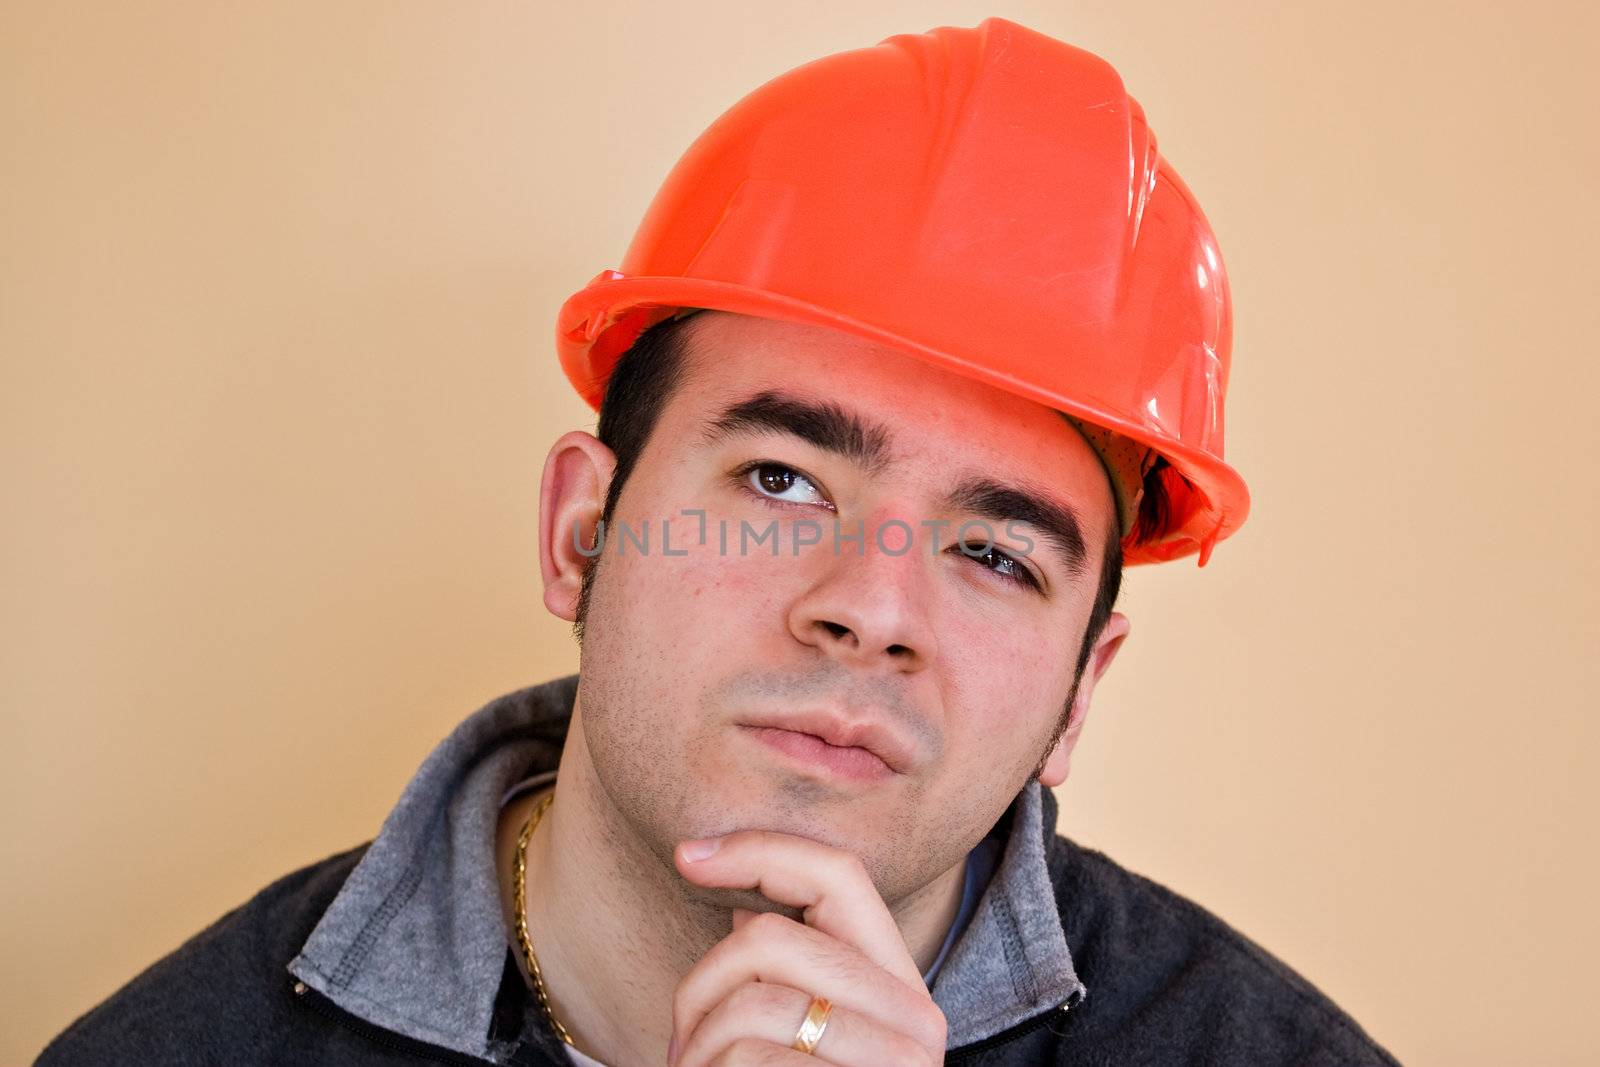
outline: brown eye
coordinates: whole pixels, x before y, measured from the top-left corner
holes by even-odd
[[[792,468],[779,463],[761,462],[749,466],[746,473],[746,484],[761,496],[787,503],[808,503],[827,504],[826,499],[810,479]]]
[[[768,466],[759,468],[755,472],[761,488],[774,495],[780,495],[788,491],[798,476],[792,471],[782,468]]]
[[[979,562],[980,565],[992,571],[1002,579],[1027,588],[1038,588],[1038,584],[1033,576],[1021,562],[992,546],[979,542],[955,546],[963,554]]]

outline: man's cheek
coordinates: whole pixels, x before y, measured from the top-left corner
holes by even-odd
[[[1060,689],[1063,695],[1070,683],[1071,649],[1053,639],[1055,635],[1037,621],[1012,618],[993,619],[969,612],[948,612],[941,620],[941,649],[960,661],[960,676],[970,692],[964,706],[979,707],[1005,721],[1014,721],[1021,708],[1023,694],[1035,701],[1040,693]]]
[[[683,607],[708,617],[708,621],[733,623],[748,633],[780,632],[787,617],[787,606],[802,589],[799,561],[780,555],[774,558],[764,548],[760,554],[713,556],[692,561],[684,570],[681,596],[686,602]]]

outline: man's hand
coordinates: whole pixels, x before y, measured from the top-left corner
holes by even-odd
[[[754,889],[775,902],[804,910],[804,924],[774,913],[735,912],[733,932],[708,952],[680,982],[673,1001],[673,1067],[733,1067],[737,1065],[804,1065],[815,1060],[852,1067],[930,1067],[943,1063],[947,1025],[942,1012],[934,1003],[890,913],[855,855],[795,835],[743,830],[708,842],[684,842],[675,852],[676,867],[685,878],[699,886]],[[791,1048],[814,995],[827,998],[833,1005],[826,1029],[811,1057]],[[715,851],[695,860],[696,851],[715,844]]]

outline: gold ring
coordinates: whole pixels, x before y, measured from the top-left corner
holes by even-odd
[[[827,1026],[832,1004],[827,999],[820,996],[814,996],[806,1016],[791,1047],[795,1050],[812,1055]]]

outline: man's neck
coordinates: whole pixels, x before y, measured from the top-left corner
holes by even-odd
[[[528,928],[553,1011],[580,1050],[611,1067],[665,1063],[673,994],[682,978],[709,949],[732,930],[732,912],[690,899],[669,857],[657,857],[632,830],[595,781],[581,741],[569,735],[552,801],[529,843],[526,867]],[[960,905],[963,868],[959,865],[892,910],[919,970],[926,971],[937,955]],[[516,946],[512,873],[519,833],[539,795],[508,804],[499,821],[496,852],[509,940]],[[526,979],[526,964],[516,952]]]

